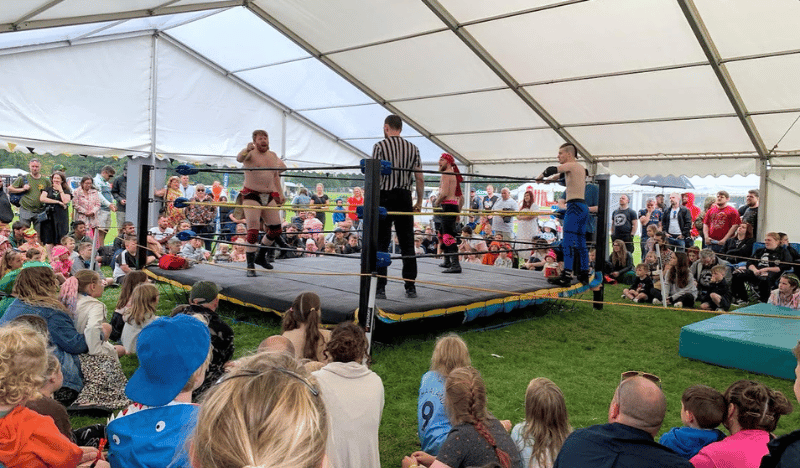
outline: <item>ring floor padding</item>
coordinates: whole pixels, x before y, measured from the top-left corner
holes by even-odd
[[[357,256],[348,258],[324,257],[309,257],[276,261],[271,272],[256,266],[258,278],[247,278],[243,263],[230,263],[221,265],[199,264],[187,270],[163,270],[157,267],[148,267],[147,272],[152,278],[189,290],[194,282],[201,280],[212,280],[221,287],[221,299],[234,303],[282,315],[291,305],[295,297],[306,290],[317,293],[322,299],[322,320],[324,324],[334,324],[348,320],[353,320],[359,304],[359,276],[344,274],[360,272],[360,260]],[[389,281],[386,288],[387,299],[376,301],[379,319],[385,322],[394,322],[459,313],[463,313],[465,321],[502,312],[507,312],[549,299],[571,296],[587,290],[586,286],[576,284],[569,288],[555,288],[546,282],[541,272],[536,272],[462,263],[463,272],[459,274],[443,274],[438,265],[443,260],[434,258],[419,258],[417,280],[509,292],[504,294],[445,286],[417,284],[418,299],[406,299],[402,282]],[[400,277],[402,262],[395,259],[387,272],[389,277]],[[601,280],[598,274],[590,285],[597,286]],[[327,273],[326,277],[301,273]]]
[[[680,334],[679,352],[680,356],[726,367],[736,368],[762,374],[794,380],[794,370],[798,362],[791,351],[800,339],[800,319],[788,319],[764,317],[763,314],[799,317],[800,312],[786,308],[762,303],[739,309],[735,312],[754,314],[754,316],[728,315],[721,315],[683,327]]]

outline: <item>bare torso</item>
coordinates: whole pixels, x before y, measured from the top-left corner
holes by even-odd
[[[244,186],[251,190],[262,192],[277,192],[282,193],[280,178],[281,171],[247,171],[248,168],[277,168],[285,170],[286,166],[282,160],[272,151],[267,151],[263,153],[256,149],[252,149],[247,154],[242,161],[244,169]]]
[[[585,170],[582,165],[575,161],[568,161],[558,166],[558,171],[565,174],[566,184],[566,200],[569,201],[575,199],[583,199],[585,195]]]
[[[436,204],[439,205],[445,201],[457,201],[457,198],[455,194],[457,182],[457,178],[453,172],[443,172],[440,181],[439,192],[437,197]]]

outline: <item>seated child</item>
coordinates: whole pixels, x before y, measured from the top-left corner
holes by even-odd
[[[596,249],[591,247],[588,251],[589,271],[589,277],[593,277],[595,272],[596,258]]]
[[[23,324],[12,324],[0,327],[0,409],[0,433],[5,434],[0,441],[0,464],[9,468],[50,467],[74,467],[85,460],[84,451],[72,442],[60,432],[52,418],[41,415],[25,407],[26,402],[35,398],[39,389],[45,382],[45,375],[48,364],[47,341],[44,336]]]
[[[344,248],[343,253],[346,254],[361,253],[361,247],[359,244],[359,240],[357,236],[349,236],[347,245]]]
[[[91,258],[92,244],[88,242],[82,242],[78,247],[77,256],[72,259],[71,270],[71,275],[74,276],[79,271],[89,269],[91,265]],[[109,286],[115,284],[113,278],[106,278],[102,272],[100,264],[95,261],[94,270],[99,275],[105,286]]]
[[[154,321],[158,318],[155,314],[157,308],[159,296],[158,288],[154,285],[149,283],[142,283],[134,288],[130,298],[130,307],[127,309],[127,313],[123,315],[124,325],[120,340],[125,350],[130,353],[136,353],[137,338],[142,329]]]
[[[166,245],[167,247],[167,253],[166,253],[160,257],[158,262],[159,268],[166,270],[177,270],[190,268],[192,266],[193,262],[181,256],[180,257],[181,245],[181,241],[177,238],[173,237],[168,240]]]
[[[510,250],[510,245],[507,244],[503,244],[500,251],[498,253],[498,258],[494,261],[494,266],[498,267],[507,268],[512,268],[513,261],[508,250]]]
[[[526,262],[519,267],[523,269],[538,271],[542,271],[544,267],[545,263],[545,256],[548,249],[536,248]]]
[[[557,277],[560,275],[559,266],[556,253],[552,249],[547,252],[545,256],[544,275],[545,278]]]
[[[422,245],[422,240],[423,242],[422,236],[418,235],[414,237],[414,246],[415,254],[418,255],[424,255],[426,252],[423,246]]]
[[[53,259],[51,263],[53,269],[60,281],[65,280],[71,276],[71,271],[72,261],[69,257],[70,253],[68,249],[61,245],[57,245],[52,248],[51,254]]]
[[[240,238],[234,241],[233,249],[231,255],[231,262],[246,262],[246,252],[245,241],[244,237],[240,237]]]
[[[773,305],[787,307],[796,310],[800,309],[800,282],[794,273],[785,273],[779,278],[778,288],[772,292],[768,300],[768,303]]]
[[[230,251],[230,246],[227,244],[219,244],[217,250],[214,255],[214,263],[228,263],[232,262],[232,257]]]
[[[623,298],[631,299],[634,303],[643,302],[650,302],[651,300],[649,293],[653,285],[647,265],[641,263],[636,266],[635,271],[636,277],[630,288],[623,289]]]
[[[494,265],[495,260],[498,258],[500,249],[501,243],[496,241],[494,241],[490,244],[488,253],[484,254],[482,262],[485,265]]]
[[[331,242],[329,242],[325,244],[325,246],[323,252],[328,253],[333,253],[333,254],[337,253],[335,244]]]
[[[187,242],[181,249],[180,256],[188,260],[198,263],[207,261],[212,254],[204,248],[204,241],[198,237],[194,237]]]
[[[546,221],[543,225],[542,231],[539,236],[539,238],[545,241],[549,244],[551,244],[557,240],[556,233],[557,228],[554,221],[550,220],[551,221]]]
[[[313,257],[317,255],[314,253],[318,251],[318,247],[314,239],[310,238],[308,238],[305,242],[305,248],[308,252],[304,253],[308,257]]]
[[[118,254],[115,259],[115,266],[112,274],[115,284],[122,284],[124,277],[132,271],[140,269],[137,260],[137,240],[135,236],[126,236],[124,241],[125,249]]]
[[[725,420],[727,407],[724,396],[717,390],[704,385],[695,385],[686,389],[682,396],[681,407],[681,420],[685,426],[672,428],[661,436],[659,443],[671,449],[688,460],[698,453],[702,448],[709,444],[723,439],[725,435],[715,428]]]
[[[346,212],[343,205],[343,199],[339,198],[336,201],[336,206],[332,215],[332,219],[334,224],[336,224],[344,221],[345,219]]]
[[[701,308],[705,310],[716,310],[721,309],[727,312],[730,308],[732,297],[730,286],[724,278],[728,271],[728,267],[724,265],[715,265],[711,270],[711,278],[708,286],[703,286],[702,283],[698,283],[698,302],[701,302]]]
[[[130,379],[126,387],[126,395],[135,402],[110,420],[107,427],[109,453],[108,458],[115,468],[150,466],[165,466],[186,467],[191,466],[186,453],[187,438],[194,428],[199,406],[191,403],[192,393],[203,381],[210,357],[210,335],[206,326],[200,319],[186,315],[160,318],[144,328],[139,335],[137,349],[139,367]]]
[[[26,257],[26,263],[31,262],[43,262],[43,256],[42,251],[38,248],[30,248],[25,251]]]

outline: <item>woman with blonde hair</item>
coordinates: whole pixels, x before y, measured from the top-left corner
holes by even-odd
[[[303,358],[321,362],[326,362],[323,351],[331,335],[330,331],[321,328],[321,301],[318,295],[312,292],[304,292],[296,297],[291,307],[285,312],[282,322],[282,335],[289,339],[294,346],[297,359]]]
[[[318,468],[324,466],[328,424],[326,412],[317,382],[295,359],[285,354],[260,353],[237,361],[239,365],[208,391],[202,402],[196,427],[190,441],[190,458],[195,468],[231,467]]]
[[[130,307],[130,301],[132,293],[136,286],[149,281],[148,277],[144,271],[138,270],[133,270],[125,276],[120,289],[120,294],[110,321],[112,329],[109,339],[112,341],[119,341],[124,328],[125,321],[122,316],[127,315]]]
[[[435,344],[431,358],[430,370],[424,374],[421,380],[419,392],[417,416],[418,422],[418,433],[422,451],[434,456],[438,454],[440,448],[452,428],[443,403],[445,399],[445,383],[448,375],[453,369],[472,365],[466,341],[454,333],[449,333],[438,338]]]
[[[35,263],[29,263],[20,271],[11,294],[16,297],[0,320],[0,325],[10,321],[21,315],[38,315],[46,321],[50,336],[50,344],[54,346],[53,353],[59,360],[64,378],[62,389],[54,394],[54,398],[67,406],[76,400],[84,385],[81,370],[79,355],[89,351],[84,335],[76,330],[74,320],[67,314],[66,309],[59,299],[59,286],[52,268]]]
[[[547,378],[536,378],[531,380],[526,390],[525,405],[525,421],[514,426],[511,436],[520,452],[523,463],[526,468],[551,468],[565,440],[572,430],[569,424],[568,414],[563,393],[557,385]]]
[[[612,284],[619,282],[623,282],[624,277],[633,270],[633,260],[632,256],[627,250],[625,243],[622,239],[615,239],[612,244],[612,251],[606,265],[606,281]]]
[[[158,192],[163,194],[165,210],[165,215],[169,220],[169,227],[174,228],[182,221],[186,218],[184,209],[175,207],[173,202],[178,198],[183,197],[183,195],[180,189],[180,179],[176,176],[171,176],[168,180],[165,189]]]
[[[497,463],[503,468],[523,468],[519,452],[510,436],[502,424],[488,411],[485,385],[479,371],[472,367],[460,367],[451,371],[447,379],[445,404],[453,427],[436,457],[424,452],[415,452],[409,457],[404,458],[402,466],[406,468],[418,464],[433,468],[462,468],[480,466]]]

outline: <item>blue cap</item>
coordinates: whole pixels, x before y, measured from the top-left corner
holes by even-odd
[[[130,378],[126,387],[126,394],[131,400],[149,406],[162,406],[168,404],[178,395],[194,373],[206,360],[210,347],[210,334],[206,325],[201,321],[188,315],[180,314],[174,317],[160,317],[145,327],[138,336],[136,350],[139,361],[139,367]]]

